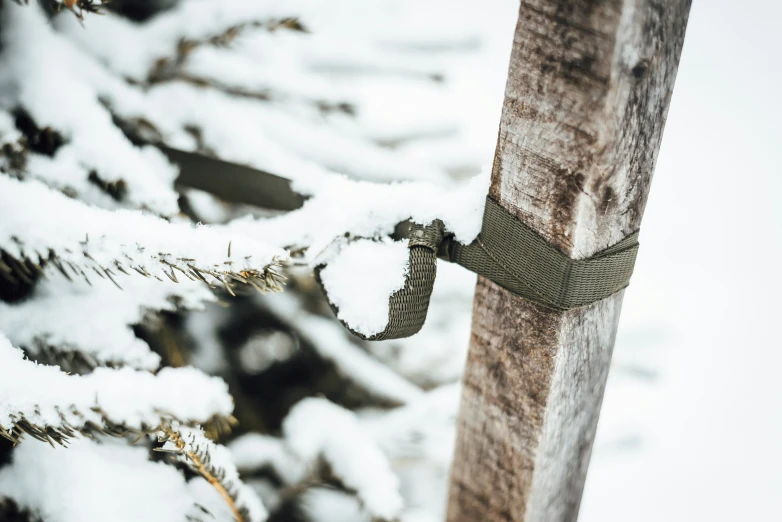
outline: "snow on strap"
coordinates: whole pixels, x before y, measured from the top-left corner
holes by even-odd
[[[230,284],[237,281],[250,282],[265,289],[277,290],[281,279],[274,269],[278,263],[287,259],[287,252],[221,226],[194,226],[186,222],[169,222],[158,217],[129,210],[110,211],[85,205],[34,181],[21,182],[0,175],[0,206],[4,211],[4,218],[0,223],[0,247],[14,257],[47,260],[53,251],[57,263],[72,275],[95,278],[92,269],[115,279],[119,270],[128,273],[135,271],[163,279],[198,278]]]
[[[144,430],[155,427],[170,418],[191,422],[205,422],[215,416],[229,416],[233,409],[233,401],[223,380],[192,368],[164,368],[157,375],[128,368],[118,369],[98,368],[92,373],[84,376],[67,374],[54,366],[44,366],[25,359],[22,351],[13,347],[9,341],[0,334],[0,428],[11,430],[20,419],[40,428],[49,427],[56,431],[71,428],[76,430],[87,429],[91,423],[102,427],[106,421],[131,429]]]
[[[408,265],[408,250],[406,242],[359,240],[342,247],[334,256],[329,259],[320,273],[320,277],[329,299],[338,310],[338,317],[356,331],[368,337],[384,330],[388,324],[390,296],[404,286]]]

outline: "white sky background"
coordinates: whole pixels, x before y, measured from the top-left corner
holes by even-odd
[[[782,79],[778,22],[782,16],[782,2],[694,1],[663,143],[642,228],[640,254],[633,282],[626,293],[615,356],[582,507],[580,521],[693,521],[778,520],[782,504],[782,398],[780,372],[782,365],[778,297],[782,288],[777,271],[782,250],[782,174],[779,87]],[[626,392],[626,368],[642,363],[657,376],[647,379],[646,391]],[[619,424],[641,431],[641,437],[610,438]]]

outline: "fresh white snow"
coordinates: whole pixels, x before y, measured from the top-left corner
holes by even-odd
[[[336,476],[349,488],[356,490],[357,496],[371,515],[392,520],[402,509],[403,501],[398,492],[399,479],[392,471],[387,459],[357,421],[353,413],[322,399],[308,398],[298,403],[289,414],[283,425],[283,431],[289,447],[302,458],[311,462],[320,456],[327,462]]]
[[[56,447],[34,440],[27,440],[15,450],[12,465],[0,469],[0,495],[14,498],[22,506],[38,512],[47,522],[104,521],[121,522],[161,522],[184,521],[199,499],[190,495],[184,478],[176,469],[161,462],[149,462],[147,449],[143,446],[129,446],[123,442],[102,441],[98,442],[82,439],[73,441],[68,448]]]
[[[40,255],[44,260],[52,250],[68,267],[72,265],[112,269],[120,285],[124,277],[115,266],[119,263],[128,271],[135,266],[163,279],[168,272],[182,278],[186,277],[182,272],[173,270],[171,264],[183,268],[194,266],[200,270],[217,272],[251,270],[264,270],[275,262],[287,260],[287,253],[281,249],[219,226],[195,226],[183,221],[169,222],[153,215],[127,210],[110,211],[82,204],[35,181],[19,181],[0,175],[0,205],[4,210],[4,218],[0,224],[0,245],[16,257]],[[98,278],[90,269],[86,277]]]
[[[321,279],[328,298],[338,309],[338,317],[356,331],[367,336],[381,332],[387,327],[389,310],[389,300],[391,295],[403,288],[409,269],[409,250],[405,242],[361,240],[357,240],[341,247],[338,252],[330,256],[320,274]]]
[[[127,368],[119,369],[99,368],[87,375],[68,375],[55,366],[44,366],[25,359],[22,351],[12,346],[8,340],[0,335],[0,367],[3,377],[0,381],[0,426],[9,430],[20,416],[39,427],[68,425],[79,429],[94,423],[101,426],[103,415],[114,423],[137,429],[153,428],[170,418],[204,422],[217,415],[229,416],[233,409],[233,401],[223,380],[217,377],[211,377],[193,368],[165,368],[156,374]]]

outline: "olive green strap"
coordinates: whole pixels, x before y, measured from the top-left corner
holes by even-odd
[[[436,255],[458,264],[492,281],[518,295],[555,310],[566,310],[588,305],[611,295],[628,285],[638,250],[638,231],[588,259],[573,260],[552,246],[543,238],[491,199],[487,197],[481,234],[469,246],[456,242],[451,235],[445,236],[442,222],[437,220],[427,226],[412,224],[409,236],[409,269],[404,287],[390,297],[387,328],[371,337],[356,332],[343,322],[350,331],[364,339],[377,340],[407,337],[419,331],[425,320],[436,273]],[[305,199],[293,191],[288,180],[268,173],[191,153],[161,147],[170,159],[179,164],[181,172],[178,183],[208,191],[224,199],[255,204],[281,210],[292,210],[301,206]],[[318,281],[321,268],[317,267],[316,274]]]
[[[489,279],[516,294],[555,310],[566,310],[588,305],[611,295],[628,285],[632,274],[639,245],[637,231],[621,241],[587,259],[573,260],[552,246],[543,238],[490,198],[487,198],[481,233],[473,243],[466,245],[450,240],[440,249],[443,257]]]
[[[608,248],[587,259],[574,260],[550,245],[545,239],[508,212],[491,198],[487,197],[481,234],[468,246],[455,241],[452,236],[443,237],[443,224],[439,219],[428,225],[411,224],[408,241],[410,250],[408,274],[404,287],[390,297],[388,322],[384,332],[371,336],[365,336],[355,331],[342,320],[343,325],[354,334],[366,340],[381,340],[408,337],[418,332],[424,324],[436,273],[435,250],[444,259],[458,264],[490,280],[516,294],[553,310],[567,310],[582,307],[610,296],[628,285],[632,274],[639,245],[637,232]]]
[[[381,332],[368,336],[355,331],[343,319],[339,320],[350,332],[365,340],[383,340],[410,337],[419,331],[425,322],[436,275],[438,247],[443,239],[443,224],[438,220],[426,226],[415,224],[411,224],[408,242],[409,253],[408,264],[409,270],[403,288],[392,294],[389,300],[389,314],[386,328]],[[320,278],[320,273],[324,266],[316,267],[315,274],[321,288],[325,289]],[[339,318],[339,309],[327,298],[334,314]]]
[[[252,168],[191,152],[175,149],[159,144],[158,147],[171,161],[179,166],[180,173],[176,184],[205,191],[227,201],[249,204],[271,209],[287,211],[298,209],[303,205],[304,197],[293,190],[288,179]]]

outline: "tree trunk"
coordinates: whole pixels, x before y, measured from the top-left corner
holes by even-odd
[[[639,229],[655,164],[684,37],[691,0],[522,0],[513,46],[489,195],[571,258],[587,258]],[[476,290],[470,350],[465,374],[448,510],[448,522],[553,522],[576,521],[615,338],[623,292],[586,307],[564,312],[550,311],[513,294],[481,277]]]

